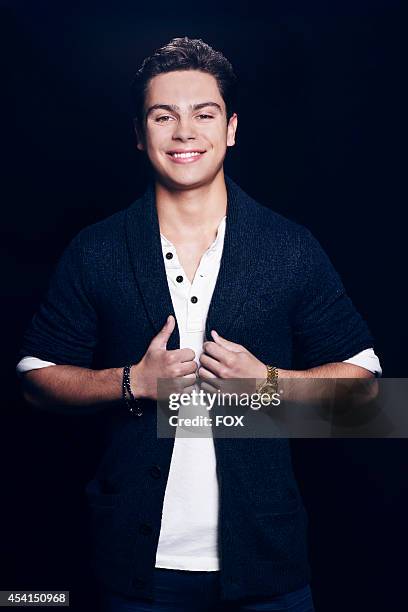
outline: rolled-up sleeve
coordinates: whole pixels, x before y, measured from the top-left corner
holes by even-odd
[[[19,360],[28,355],[33,355],[42,360],[54,363],[90,367],[92,363],[94,351],[97,343],[97,313],[93,300],[91,282],[90,265],[85,256],[85,250],[81,245],[81,231],[70,243],[63,252],[52,274],[46,294],[37,311],[34,315],[24,334],[17,358]]]
[[[299,287],[294,309],[293,325],[294,355],[299,367],[309,368],[328,363],[345,361],[361,351],[373,347],[374,341],[366,323],[349,298],[339,276],[321,245],[308,229],[306,229],[301,242],[298,283]]]

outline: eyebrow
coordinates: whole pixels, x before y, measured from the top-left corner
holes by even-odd
[[[180,109],[179,106],[171,104],[155,104],[148,108],[145,115],[146,119],[152,111],[157,109],[161,109],[177,113]],[[194,111],[210,106],[218,109],[222,114],[222,108],[218,103],[211,101],[201,103],[192,105],[190,103],[189,108]]]

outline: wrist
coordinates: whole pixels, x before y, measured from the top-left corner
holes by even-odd
[[[261,380],[266,379],[267,375],[267,365],[261,362],[260,363],[257,369],[255,378],[259,380]]]
[[[132,392],[135,398],[139,399],[143,398],[147,396],[142,384],[144,378],[142,372],[142,362],[132,365],[130,372],[130,384]]]
[[[131,385],[131,381],[130,376],[133,364],[128,364],[123,368],[122,391],[122,398],[127,408],[132,415],[139,417],[143,415],[143,411],[141,403],[139,398],[134,395]]]
[[[92,376],[92,380],[98,388],[98,394],[100,397],[109,401],[115,401],[119,399],[122,382],[123,372],[123,368],[105,368],[107,369],[95,370],[89,370]]]
[[[279,371],[277,367],[270,364],[263,364],[263,376],[260,383],[256,388],[257,392],[264,392],[268,393],[277,391],[278,385]]]

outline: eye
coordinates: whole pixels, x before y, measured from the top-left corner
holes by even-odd
[[[209,119],[213,118],[213,116],[208,114],[200,114],[199,117],[202,118],[211,118]]]
[[[161,122],[168,122],[166,121],[160,121],[163,119],[171,119],[171,117],[167,115],[165,116],[161,116],[156,118],[155,121],[160,123]]]

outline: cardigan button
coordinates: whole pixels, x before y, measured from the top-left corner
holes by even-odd
[[[176,277],[176,281],[179,283],[181,283],[183,280],[183,276],[180,275]]]
[[[192,296],[191,298],[191,302],[193,303],[197,303],[198,302],[198,298],[196,296]]]
[[[151,525],[142,523],[144,524],[140,524],[139,528],[139,532],[143,535],[149,535],[151,534],[153,530],[151,526]]]
[[[161,470],[159,466],[155,465],[153,465],[150,469],[149,471],[152,478],[156,479],[160,479],[161,477]]]
[[[171,259],[173,258],[173,254],[171,252],[167,252],[169,253],[166,253],[166,259],[170,260]]]

